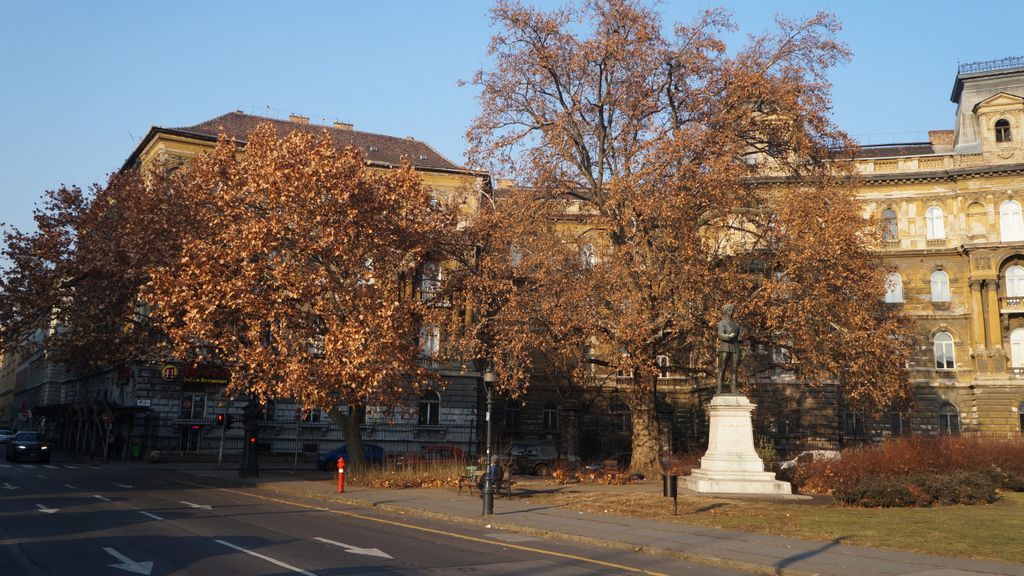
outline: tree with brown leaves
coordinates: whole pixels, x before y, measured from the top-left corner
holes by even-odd
[[[839,24],[827,13],[802,22],[779,19],[777,31],[753,39],[732,56],[718,34],[733,27],[726,13],[712,9],[666,36],[657,13],[634,0],[590,0],[548,12],[501,0],[491,12],[499,29],[489,47],[494,66],[474,76],[482,108],[468,132],[473,162],[516,178],[517,185],[495,196],[492,212],[482,215],[470,230],[481,256],[461,274],[450,274],[451,289],[480,314],[452,340],[475,356],[493,356],[503,388],[520,391],[544,362],[562,361],[577,378],[588,378],[595,363],[624,378],[633,425],[633,469],[649,473],[658,469],[657,359],[663,355],[702,386],[713,382],[716,324],[722,304],[733,302],[747,338],[757,348],[783,347],[806,386],[836,386],[849,401],[865,406],[885,406],[908,397],[906,326],[881,305],[885,270],[866,246],[877,230],[861,216],[847,179],[832,152],[851,143],[830,121],[827,70],[849,54],[834,38]]]
[[[431,204],[429,192],[410,166],[388,171],[369,169],[357,150],[338,150],[327,135],[292,133],[279,138],[268,123],[251,133],[242,152],[234,142],[222,137],[215,149],[184,164],[167,181],[177,205],[189,207],[189,218],[178,223],[176,256],[149,266],[142,296],[153,308],[153,323],[169,337],[175,357],[198,362],[218,362],[231,370],[231,391],[259,399],[294,398],[303,406],[328,408],[343,423],[354,467],[363,461],[359,427],[367,405],[395,406],[402,397],[427,383],[432,374],[420,366],[417,335],[426,306],[408,295],[403,279],[429,258],[440,231],[451,223],[447,213]],[[347,416],[334,408],[347,404]]]

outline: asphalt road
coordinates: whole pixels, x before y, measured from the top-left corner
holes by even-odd
[[[49,464],[0,462],[0,576],[178,575],[249,576],[396,574],[449,574],[549,576],[628,573],[730,575],[737,572],[629,552],[541,539],[535,537],[406,516],[372,509],[313,501],[299,496],[281,496],[246,485],[178,473],[92,465],[56,460]]]

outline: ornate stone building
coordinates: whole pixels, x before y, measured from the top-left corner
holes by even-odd
[[[995,435],[1018,435],[1024,429],[1024,223],[1024,57],[960,65],[950,98],[957,106],[954,129],[931,131],[927,142],[864,147],[855,163],[862,178],[859,192],[868,213],[882,220],[881,251],[893,269],[885,299],[886,305],[902,307],[916,323],[916,352],[910,369],[916,401],[910,422],[894,421],[897,428],[910,423],[915,431],[947,433],[972,432]]]

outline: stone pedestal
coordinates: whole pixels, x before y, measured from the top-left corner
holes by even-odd
[[[725,493],[787,495],[792,493],[791,485],[787,482],[776,480],[774,473],[764,471],[763,462],[757,454],[754,446],[751,414],[756,405],[752,403],[743,395],[719,394],[714,397],[709,405],[710,423],[709,448],[701,461],[701,468],[693,470],[690,476],[686,477],[686,486],[693,491],[703,493]]]

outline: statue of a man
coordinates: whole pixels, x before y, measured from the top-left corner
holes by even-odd
[[[732,373],[729,381],[731,394],[735,394],[741,353],[740,343],[741,339],[741,327],[732,318],[734,308],[732,304],[725,304],[722,309],[723,318],[717,323],[717,334],[719,339],[718,354],[717,393],[721,395],[723,382],[727,365]]]

